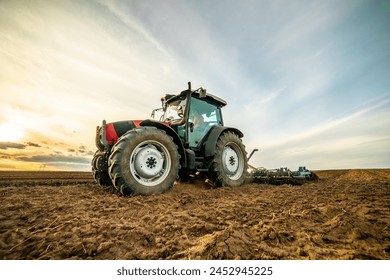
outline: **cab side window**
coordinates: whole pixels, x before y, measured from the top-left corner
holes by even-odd
[[[216,106],[199,99],[193,97],[191,100],[191,108],[189,113],[189,117],[190,127],[188,131],[189,135],[189,141],[190,147],[197,147],[212,126],[222,125],[222,121],[219,108]]]

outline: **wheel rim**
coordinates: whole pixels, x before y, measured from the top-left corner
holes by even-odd
[[[222,163],[225,174],[232,180],[236,180],[240,178],[243,173],[244,169],[243,162],[243,154],[240,148],[237,144],[233,143],[228,143],[224,148],[222,155]]]
[[[171,158],[169,153],[166,147],[157,141],[150,140],[142,142],[136,146],[130,156],[130,170],[136,180],[143,185],[150,186],[154,186],[164,181],[168,174],[171,168]]]

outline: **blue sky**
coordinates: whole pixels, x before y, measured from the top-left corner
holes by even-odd
[[[0,8],[0,128],[0,169],[90,170],[89,162],[94,151],[94,131],[104,118],[110,121],[148,118],[152,109],[160,106],[160,96],[166,93],[179,93],[190,80],[194,87],[202,87],[226,100],[229,105],[223,109],[225,124],[242,129],[248,153],[254,148],[261,150],[250,160],[252,165],[270,168],[285,166],[295,169],[301,164],[313,169],[390,167],[390,0],[311,1],[250,0],[236,1],[61,1],[2,1]]]

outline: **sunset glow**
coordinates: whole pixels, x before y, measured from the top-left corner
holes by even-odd
[[[0,124],[0,142],[16,142],[21,141],[24,135],[24,131],[19,127],[15,125],[9,124]]]
[[[0,169],[38,169],[45,166],[46,170],[90,170],[90,162],[96,149],[94,141],[96,127],[105,119],[109,122],[121,120],[149,118],[152,110],[161,106],[160,97],[167,93],[176,94],[187,87],[187,82],[191,81],[194,88],[201,87],[227,101],[223,113],[224,125],[241,129],[248,154],[255,148],[260,149],[249,162],[254,166],[272,168],[287,166],[295,170],[301,164],[313,169],[390,167],[390,35],[390,10],[379,1],[279,1],[175,1],[171,0],[121,1],[20,0],[16,1],[2,1],[0,12]]]

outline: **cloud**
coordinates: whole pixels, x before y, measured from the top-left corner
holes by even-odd
[[[1,149],[5,150],[9,148],[12,149],[26,149],[26,147],[35,147],[39,148],[42,147],[42,146],[36,143],[30,142],[21,143],[9,142],[0,142],[0,149]]]
[[[77,149],[77,150],[73,148],[68,149],[66,150],[70,153],[75,153],[77,155],[81,154],[88,155],[93,155],[94,153],[94,151],[88,151],[86,147],[83,145],[81,146]]]
[[[390,127],[389,121],[390,117],[389,108],[390,100],[384,98],[379,100],[375,99],[377,104],[369,104],[365,107],[341,116],[329,120],[312,127],[306,127],[303,125],[300,130],[297,130],[290,134],[285,133],[282,137],[277,137],[273,132],[270,137],[267,133],[262,133],[263,136],[256,137],[247,145],[248,151],[253,148],[259,148],[261,151],[254,155],[251,161],[253,166],[266,166],[277,167],[280,165],[284,165],[293,167],[299,164],[304,164],[316,169],[375,167],[387,167],[390,148],[389,136],[388,132],[382,128],[386,127]]]
[[[11,159],[12,157],[10,155],[4,154],[0,154],[0,158],[5,159]]]
[[[295,123],[294,127],[287,127],[282,123],[279,124],[271,122],[267,133],[260,134],[256,133],[250,134],[251,138],[250,146],[256,146],[256,143],[260,143],[261,146],[268,149],[277,149],[294,146],[312,146],[321,143],[325,149],[330,139],[345,139],[349,137],[355,137],[359,138],[360,136],[378,138],[384,137],[388,133],[379,127],[389,126],[388,117],[386,110],[389,106],[390,100],[385,96],[380,99],[375,98],[365,104],[365,107],[356,107],[353,111],[349,110],[339,115],[319,123],[312,123],[311,119],[299,123]],[[343,144],[339,141],[339,147],[348,146],[348,140]],[[293,116],[294,122],[296,116]],[[285,130],[280,129],[286,127]],[[303,114],[308,113],[304,111]]]
[[[0,149],[6,150],[10,148],[11,149],[25,149],[26,145],[24,144],[17,143],[11,142],[0,142]]]
[[[48,163],[75,163],[90,164],[90,160],[89,158],[81,157],[69,156],[54,154],[50,155],[43,155],[25,156],[17,157],[18,160],[27,162]]]
[[[110,1],[106,1],[98,0],[97,2],[108,9],[110,12],[126,26],[130,29],[133,30],[143,37],[143,39],[156,48],[160,52],[165,55],[169,54],[160,43],[145,29],[143,25],[142,25],[134,18],[130,17],[131,8],[126,5],[125,2]]]
[[[26,142],[27,147],[28,146],[37,147],[42,147],[42,146],[36,143],[30,142]]]

